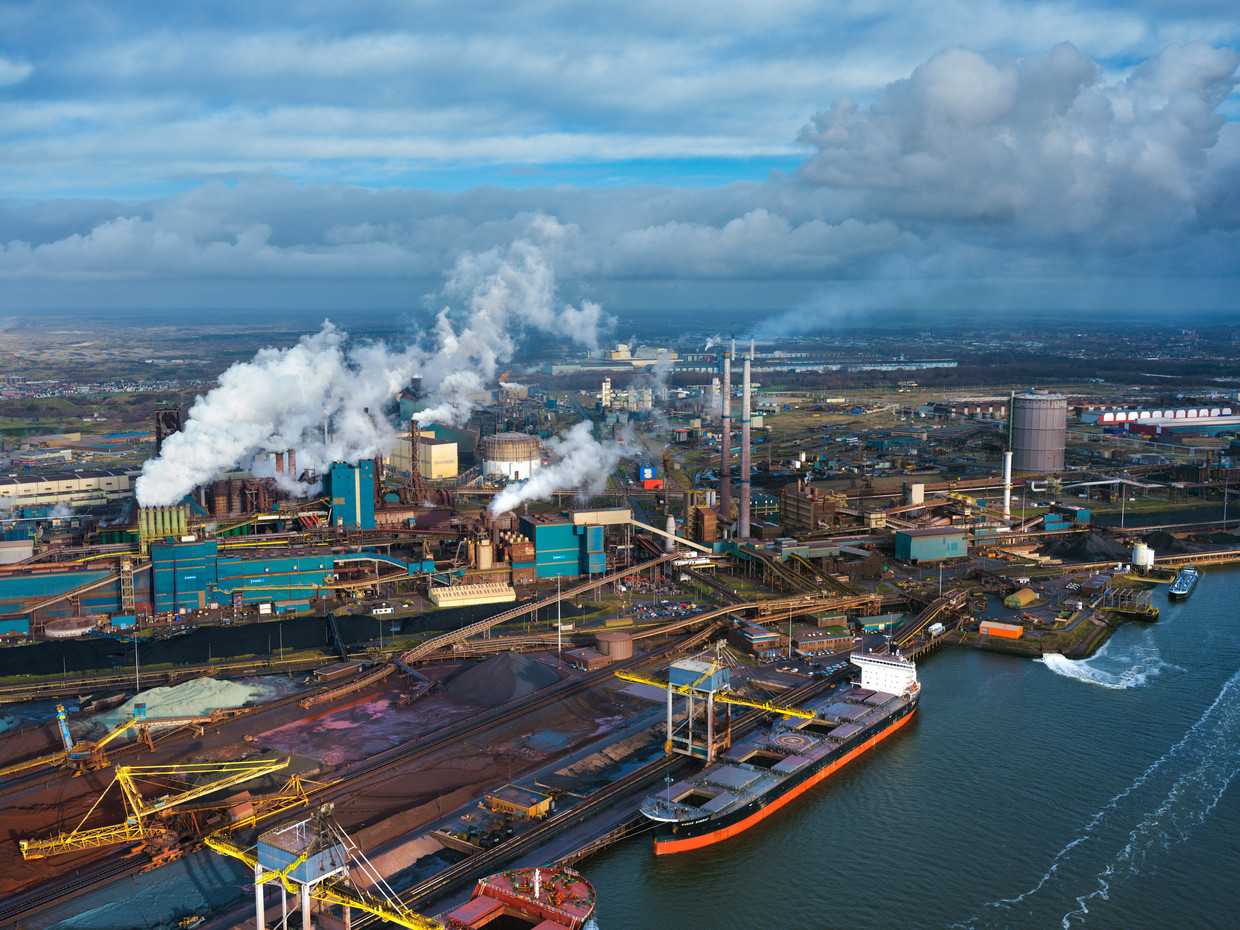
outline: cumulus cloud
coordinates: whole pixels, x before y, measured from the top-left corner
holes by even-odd
[[[956,48],[934,54],[911,72],[853,100],[840,99],[812,118],[799,137],[808,154],[798,170],[765,180],[701,186],[474,187],[455,193],[408,187],[296,182],[271,171],[203,183],[179,193],[138,202],[67,200],[35,204],[0,201],[0,270],[14,307],[24,298],[51,303],[58,290],[120,305],[135,287],[169,305],[183,304],[207,285],[216,304],[241,305],[262,285],[266,294],[313,294],[315,306],[392,305],[403,293],[411,303],[448,272],[452,312],[438,321],[436,339],[473,364],[445,371],[442,382],[461,381],[452,397],[465,398],[477,387],[470,373],[486,359],[508,354],[505,331],[479,323],[498,308],[521,317],[532,332],[573,332],[580,345],[591,346],[604,322],[599,294],[614,308],[617,293],[690,295],[706,306],[715,294],[740,306],[809,306],[806,321],[838,319],[833,303],[853,314],[894,299],[923,306],[951,298],[945,281],[986,278],[1019,287],[1031,279],[1127,280],[1135,274],[1224,279],[1240,268],[1240,125],[1224,119],[1235,98],[1237,52],[1198,44],[1172,45],[1144,61],[1120,68],[1069,44],[1023,57]],[[591,287],[547,301],[550,268],[590,277]],[[842,295],[825,283],[864,282],[862,293]]]
[[[1183,227],[1194,224],[1215,184],[1213,157],[1219,147],[1224,119],[1218,109],[1234,87],[1240,55],[1200,44],[1169,47],[1116,84],[1105,83],[1101,66],[1071,45],[1061,44],[1045,55],[1017,58],[953,48],[920,65],[909,78],[887,86],[869,107],[839,99],[802,131],[801,139],[819,150],[800,169],[807,182],[859,195],[859,210],[906,222],[972,224],[984,232],[1007,223],[1018,226],[1022,235],[1096,236],[1122,244],[1180,237]]]

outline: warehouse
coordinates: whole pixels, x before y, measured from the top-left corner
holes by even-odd
[[[938,561],[955,558],[967,557],[967,545],[965,533],[958,528],[945,527],[914,530],[898,530],[895,535],[895,555],[897,559],[910,562]]]

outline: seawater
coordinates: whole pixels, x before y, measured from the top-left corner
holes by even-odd
[[[1163,586],[1154,595],[1162,614],[1157,624],[1125,623],[1094,658],[1076,663],[1057,657],[1034,661],[953,649],[941,651],[922,662],[923,699],[912,723],[794,803],[733,840],[691,853],[656,858],[641,836],[581,864],[597,890],[599,930],[745,928],[951,928],[957,930],[1024,928],[1240,927],[1231,893],[1240,845],[1240,799],[1233,783],[1240,768],[1240,611],[1235,598],[1240,568],[1208,567],[1190,599],[1169,603]]]

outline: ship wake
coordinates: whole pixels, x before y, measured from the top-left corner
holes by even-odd
[[[952,926],[956,930],[1009,927],[1014,925],[1049,926],[1058,923],[1064,928],[1086,925],[1093,905],[1107,900],[1133,879],[1154,874],[1167,850],[1186,841],[1197,827],[1207,820],[1240,770],[1240,671],[1228,680],[1212,704],[1179,741],[1091,817],[1078,836],[1057,853],[1045,873],[1033,887],[1018,896],[986,903],[978,915]]]
[[[1139,687],[1164,671],[1178,668],[1163,660],[1156,649],[1139,647],[1122,654],[1111,656],[1109,652],[1110,643],[1089,660],[1071,660],[1057,654],[1044,655],[1039,661],[1056,674],[1113,690],[1122,690]]]

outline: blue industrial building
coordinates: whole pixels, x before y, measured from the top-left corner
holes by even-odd
[[[523,516],[520,520],[520,531],[533,542],[535,549],[535,578],[540,579],[604,573],[606,565],[604,542],[604,530],[603,526],[575,524],[570,518],[563,516]]]
[[[897,559],[911,562],[934,561],[967,557],[967,545],[965,532],[956,527],[943,527],[926,529],[897,531],[895,535],[895,555]]]
[[[333,525],[361,529],[372,529],[376,526],[374,507],[374,463],[368,459],[353,465],[342,463],[333,463],[326,478],[326,490],[331,506],[331,520]]]

